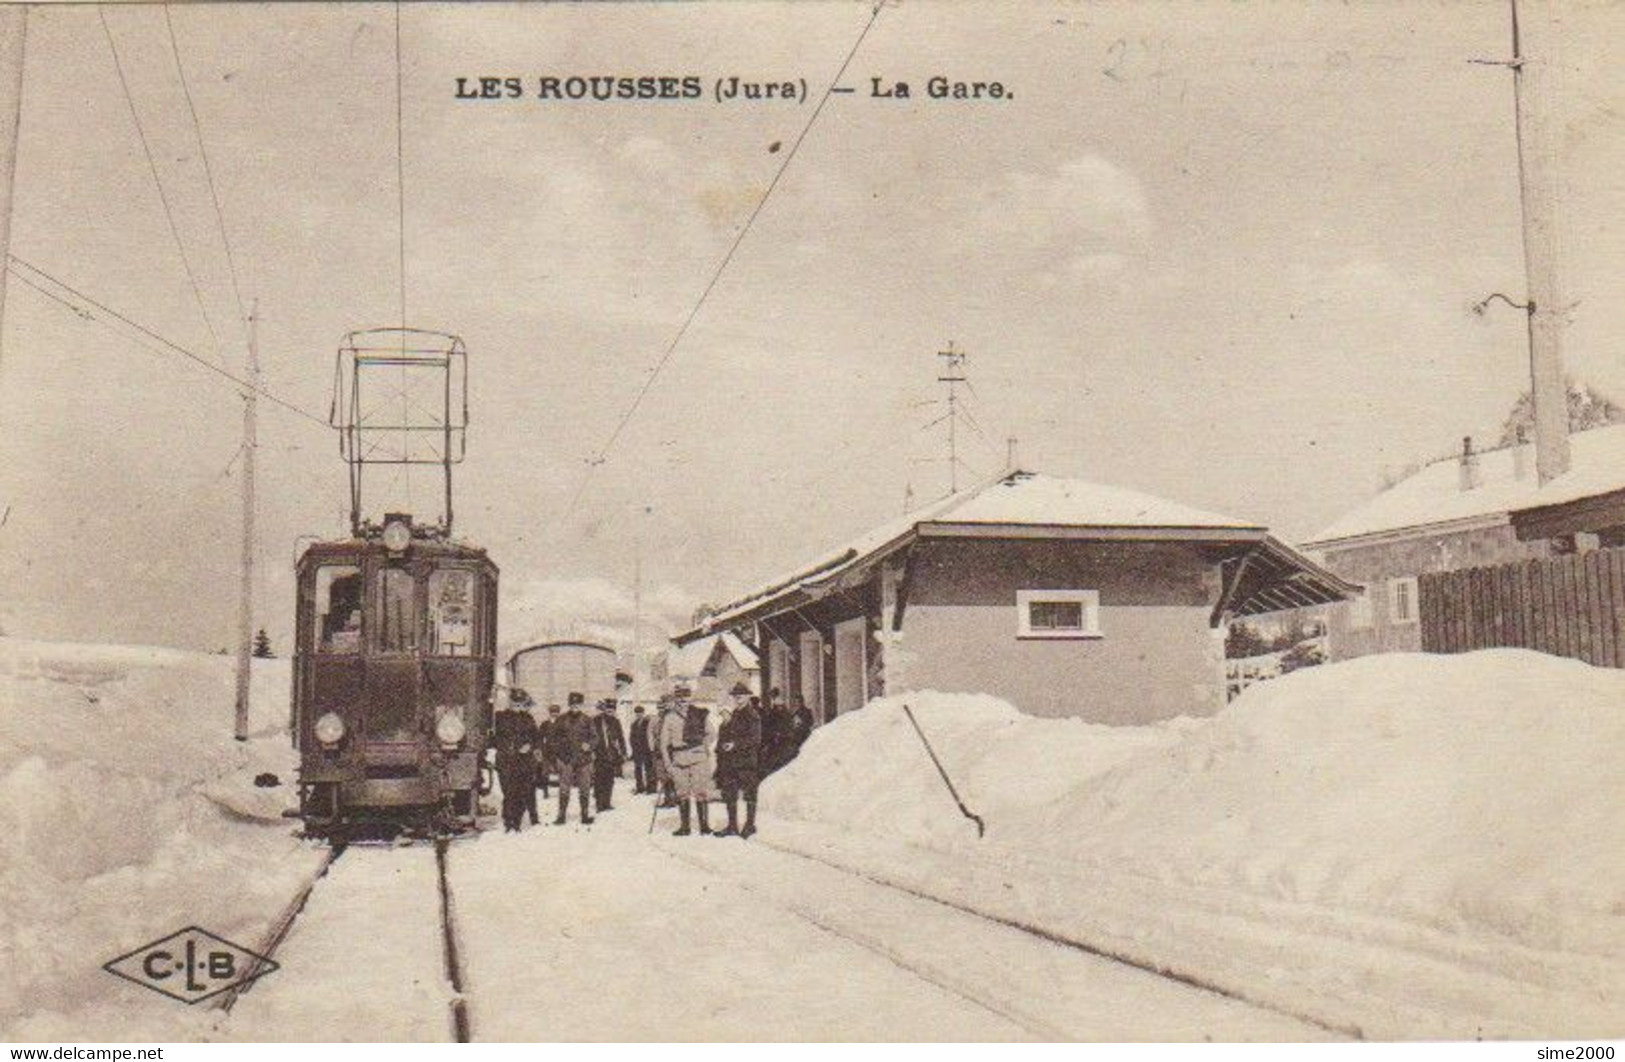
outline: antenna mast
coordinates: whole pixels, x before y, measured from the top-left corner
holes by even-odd
[[[957,385],[967,381],[962,369],[967,356],[966,352],[956,349],[954,342],[950,339],[947,349],[937,352],[937,356],[944,359],[944,368],[937,382],[947,384],[947,411],[950,485],[950,494],[958,492],[957,422],[958,418],[957,401]]]

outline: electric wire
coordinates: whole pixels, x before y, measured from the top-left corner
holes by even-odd
[[[155,341],[168,351],[178,354],[245,390],[250,391],[287,410],[326,429],[330,426],[327,421],[259,386],[235,375],[214,362],[174,342],[135,320],[16,255],[8,253],[8,271],[26,285],[65,306],[82,319],[95,320],[111,330],[111,325],[83,307],[87,306]],[[45,288],[31,277],[17,270],[16,266],[20,266],[71,295],[83,304],[78,306]]]
[[[135,128],[150,169],[171,232],[182,261],[182,265],[219,358],[221,345],[218,333],[214,326],[184,244],[152,150],[139,116],[124,70],[123,64],[103,6],[98,3],[97,12],[114,62],[115,70]]]
[[[871,16],[856,39],[808,120],[789,149],[783,161],[690,310],[595,457],[589,461],[565,511],[575,512],[596,468],[606,461],[610,452],[642,404],[717,285],[801,147],[878,17],[884,2],[873,4]]]
[[[223,215],[223,211],[199,116],[190,89],[171,16],[171,5],[166,2],[163,6],[165,22],[180,83],[196,136],[202,164],[227,261],[229,275],[240,322],[247,322],[248,314],[242,293],[233,249]]]

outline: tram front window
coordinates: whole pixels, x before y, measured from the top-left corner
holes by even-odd
[[[384,568],[381,573],[379,588],[379,613],[378,617],[379,651],[387,653],[404,653],[416,650],[416,581],[409,571],[396,568]]]
[[[316,649],[322,653],[353,654],[360,651],[362,593],[360,569],[351,565],[322,565],[316,572],[316,610],[314,632],[317,642]]]
[[[473,640],[473,601],[474,593],[473,572],[461,569],[442,569],[431,572],[428,583],[430,651],[435,655],[450,656],[471,656]]]

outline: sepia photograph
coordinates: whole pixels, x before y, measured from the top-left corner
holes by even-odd
[[[164,1060],[292,1044],[607,1043],[726,1045],[1093,1042],[1130,1057],[1246,1043],[1603,1061],[1625,1037],[1625,4],[1611,0],[683,0],[663,2],[84,2],[0,3],[0,1026],[12,1059]]]

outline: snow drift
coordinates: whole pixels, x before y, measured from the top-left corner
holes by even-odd
[[[194,923],[251,946],[317,855],[298,844],[280,812],[290,799],[294,760],[286,738],[288,666],[285,661],[255,661],[252,741],[240,745],[230,738],[234,693],[232,659],[165,649],[33,642],[0,638],[0,893],[0,1036],[9,1039],[121,1039],[177,1033],[178,1021],[199,1027],[208,1016],[175,1006],[102,972],[101,964],[142,943]],[[278,774],[284,785],[257,789],[251,779],[262,770]]]
[[[1003,913],[1085,932],[1161,964],[1176,956],[1195,973],[1352,1016],[1347,1026],[1392,1036],[1619,1032],[1625,968],[1625,792],[1614,772],[1625,751],[1625,673],[1519,650],[1495,650],[1455,656],[1387,655],[1309,669],[1253,687],[1215,718],[1119,729],[1028,717],[991,698],[923,693],[907,697],[967,803],[989,822],[985,841],[959,815],[894,698],[880,700],[816,732],[797,761],[763,787],[767,820],[789,820],[785,838],[974,902],[1002,904]],[[1288,935],[1302,930],[1299,955]]]

